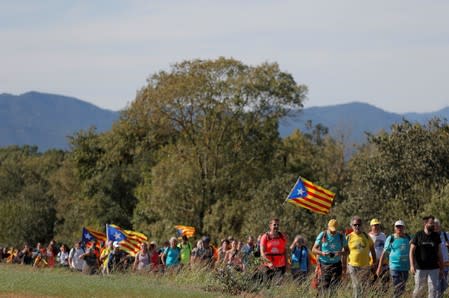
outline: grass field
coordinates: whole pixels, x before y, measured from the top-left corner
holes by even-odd
[[[115,274],[107,276],[98,275],[88,276],[78,272],[72,272],[66,269],[36,269],[28,266],[0,264],[0,297],[143,297],[249,297],[316,297],[316,291],[310,288],[310,282],[299,285],[288,279],[279,286],[263,287],[252,290],[243,275],[231,275],[219,278],[209,272],[201,271],[184,271],[178,274],[155,275],[151,274]],[[347,297],[352,297],[352,289],[347,281],[342,287],[332,293],[334,297],[342,298]],[[364,293],[364,297],[391,297],[392,293],[377,293],[370,288],[369,292]],[[408,290],[405,297],[409,297],[411,293],[412,280],[408,281]],[[242,291],[233,291],[237,288],[251,289]]]
[[[0,264],[0,297],[110,297],[211,297],[224,296],[219,293],[209,292],[201,289],[201,284],[195,285],[189,285],[178,280],[167,277],[160,277],[152,275],[120,274],[105,276],[97,275],[91,276],[87,276],[77,272],[71,272],[65,269],[35,269],[31,267],[18,265],[10,265]]]

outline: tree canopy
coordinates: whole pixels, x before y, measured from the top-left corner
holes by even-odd
[[[105,224],[114,223],[124,228],[137,230],[156,240],[167,239],[175,233],[174,224],[195,226],[199,235],[208,234],[217,239],[232,235],[238,237],[259,234],[266,230],[269,217],[281,217],[283,230],[291,237],[301,233],[311,241],[331,217],[336,218],[345,226],[351,216],[357,214],[367,221],[374,216],[389,224],[403,218],[411,229],[418,228],[420,215],[432,213],[447,221],[449,174],[449,125],[444,121],[435,119],[424,125],[404,121],[391,127],[391,131],[369,136],[368,141],[347,160],[343,143],[328,136],[328,128],[308,121],[308,131],[295,131],[283,140],[278,133],[278,122],[292,109],[301,109],[307,93],[307,87],[297,83],[289,73],[282,71],[276,63],[265,63],[251,67],[233,59],[220,58],[215,60],[192,60],[175,64],[168,70],[151,75],[132,103],[123,112],[110,131],[99,133],[93,128],[70,136],[71,149],[66,152],[52,150],[42,153],[32,146],[0,148],[0,223],[4,232],[0,234],[0,244],[19,245],[25,242],[48,241],[53,238],[68,243],[79,239],[82,227],[87,226],[102,230]],[[336,201],[328,217],[282,203],[299,175],[337,193]]]

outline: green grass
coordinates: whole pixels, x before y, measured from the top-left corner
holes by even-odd
[[[208,292],[201,288],[201,284],[195,285],[190,285],[182,282],[178,282],[170,277],[150,275],[122,274],[118,274],[106,276],[97,275],[91,276],[84,275],[78,272],[71,272],[65,269],[36,269],[28,266],[0,264],[0,296],[25,296],[76,297],[188,297],[211,297],[224,296],[219,293]]]
[[[217,275],[206,270],[183,271],[177,274],[137,274],[129,273],[104,276],[98,275],[88,276],[78,272],[72,272],[64,268],[48,269],[37,269],[29,266],[0,264],[0,297],[118,297],[234,297],[316,297],[316,290],[310,288],[310,281],[299,285],[287,277],[281,285],[264,286],[255,288],[253,282],[249,279],[247,274],[235,273]],[[340,288],[333,291],[333,297],[344,298],[353,296],[348,276]],[[370,288],[363,296],[376,298],[383,296],[391,297],[393,293],[381,294]],[[408,290],[404,297],[410,296],[413,281],[409,278]]]

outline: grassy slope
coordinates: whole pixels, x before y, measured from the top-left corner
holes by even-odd
[[[245,276],[235,274],[232,282],[229,278],[225,283],[221,282],[210,273],[202,270],[193,271],[184,271],[175,275],[155,275],[151,274],[139,275],[130,273],[126,274],[117,274],[106,276],[97,275],[89,276],[63,269],[35,269],[28,266],[0,264],[0,297],[110,297],[199,297],[203,298],[210,297],[231,297],[231,295],[224,294],[244,283]],[[310,281],[299,285],[287,278],[281,286],[264,287],[253,293],[241,293],[238,297],[316,297],[316,290],[310,288]],[[334,298],[352,297],[352,290],[347,277],[341,287],[332,292]],[[389,293],[380,293],[371,287],[363,296],[377,298],[383,296],[392,296],[391,289]],[[405,297],[411,296],[413,281],[410,277]]]
[[[207,292],[201,289],[201,285],[197,286],[190,286],[181,282],[176,282],[167,277],[160,277],[129,274],[122,274],[107,276],[87,276],[77,272],[72,272],[62,269],[34,269],[30,267],[15,265],[8,265],[0,264],[0,297],[5,297],[10,295],[31,297],[38,296],[67,297],[152,297],[217,297],[221,294]]]

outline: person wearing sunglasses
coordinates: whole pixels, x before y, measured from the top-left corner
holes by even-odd
[[[351,226],[353,230],[347,237],[349,251],[348,260],[348,269],[351,279],[353,290],[353,297],[364,297],[363,293],[366,289],[369,283],[369,279],[371,271],[370,258],[370,252],[372,257],[372,263],[375,267],[377,264],[376,253],[374,248],[374,244],[371,238],[362,228],[362,219],[358,216],[354,216],[351,220]]]

